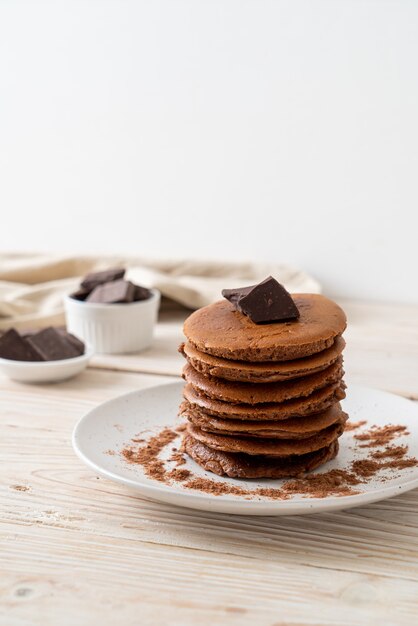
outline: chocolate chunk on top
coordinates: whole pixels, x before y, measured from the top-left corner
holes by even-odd
[[[116,280],[96,287],[87,298],[86,301],[92,303],[101,303],[105,304],[118,303],[128,303],[134,300],[136,286],[132,282],[123,280]]]
[[[48,361],[65,359],[80,356],[80,348],[75,346],[63,333],[59,328],[48,327],[27,338],[27,342],[42,355],[43,359]]]
[[[106,270],[87,274],[82,281],[80,285],[81,288],[87,290],[91,291],[99,285],[110,282],[119,280],[124,278],[125,273],[125,269],[115,268]]]
[[[226,289],[222,290],[222,296],[228,300],[237,308],[239,300],[243,298],[248,295],[255,286],[256,285],[251,286],[233,289]]]
[[[12,328],[5,333],[0,338],[0,357],[7,359],[21,361],[41,361],[45,360],[43,356],[37,348],[31,344],[27,338],[21,336],[16,330]]]
[[[241,288],[233,289],[224,289],[221,294],[234,305],[237,310],[246,315],[256,324],[280,322],[283,321],[295,320],[299,318],[299,312],[294,301],[288,291],[276,280],[270,276],[259,284]]]

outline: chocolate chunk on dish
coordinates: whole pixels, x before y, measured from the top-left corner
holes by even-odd
[[[30,343],[27,338],[21,336],[13,327],[3,334],[0,338],[0,357],[11,360],[22,361],[41,361],[45,360],[41,352],[35,346]]]
[[[70,333],[63,328],[57,328],[58,332],[70,343],[71,343],[78,352],[78,356],[81,356],[85,351],[85,344],[79,339],[74,335]]]
[[[74,358],[84,353],[84,344],[83,347],[83,352],[80,352],[80,345],[74,345],[74,340],[70,341],[60,330],[52,327],[48,327],[29,337],[26,340],[30,345],[42,355],[42,360],[48,361]]]

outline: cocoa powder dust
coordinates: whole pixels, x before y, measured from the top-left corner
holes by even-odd
[[[354,434],[353,436],[357,441],[366,442],[359,445],[361,447],[367,447],[367,448],[380,446],[388,444],[396,438],[400,436],[409,434],[406,426],[389,424],[384,426],[372,426],[369,430],[359,433]]]
[[[167,427],[147,440],[132,439],[129,445],[122,450],[121,454],[127,462],[140,465],[148,477],[165,483],[180,482],[185,488],[199,491],[214,495],[234,495],[249,499],[256,497],[265,497],[276,500],[285,500],[297,494],[323,499],[328,496],[348,496],[361,493],[358,486],[377,475],[382,470],[401,470],[418,465],[418,459],[406,456],[408,451],[408,445],[395,445],[391,443],[395,438],[408,433],[406,426],[399,425],[373,426],[368,430],[352,434],[359,448],[380,448],[369,452],[369,457],[352,461],[350,470],[334,469],[324,473],[316,473],[308,474],[304,477],[287,481],[279,488],[259,488],[251,490],[234,483],[211,479],[194,475],[190,470],[182,467],[187,462],[182,450],[172,447],[168,462],[161,459],[160,455],[184,430],[184,424],[174,430]],[[365,421],[351,423],[345,430],[354,431],[365,425]]]

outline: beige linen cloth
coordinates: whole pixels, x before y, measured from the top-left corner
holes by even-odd
[[[188,260],[155,260],[118,256],[59,256],[36,254],[0,254],[0,330],[13,326],[17,328],[33,328],[64,323],[63,296],[76,290],[82,276],[89,272],[115,267],[127,267],[127,278],[136,283],[159,289],[166,298],[192,309],[198,308],[221,298],[221,289],[257,283],[271,274],[291,292],[320,292],[319,283],[308,275],[283,264],[223,262]]]

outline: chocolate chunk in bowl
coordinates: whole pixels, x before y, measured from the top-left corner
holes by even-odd
[[[115,281],[123,278],[125,274],[125,269],[116,268],[112,268],[107,270],[87,274],[83,279],[80,285],[80,288],[85,289],[91,291],[99,285],[109,282]]]
[[[100,303],[104,304],[121,303],[128,303],[133,302],[135,295],[136,287],[132,282],[121,279],[96,286],[94,289],[86,298],[86,302],[91,303]]]
[[[159,310],[160,294],[158,290],[135,284],[124,278],[125,270],[112,269],[101,272],[90,274],[82,280],[80,288],[75,292],[64,298],[65,308],[68,329],[89,343],[97,353],[108,354],[120,354],[138,352],[148,347],[152,343],[153,331]]]

